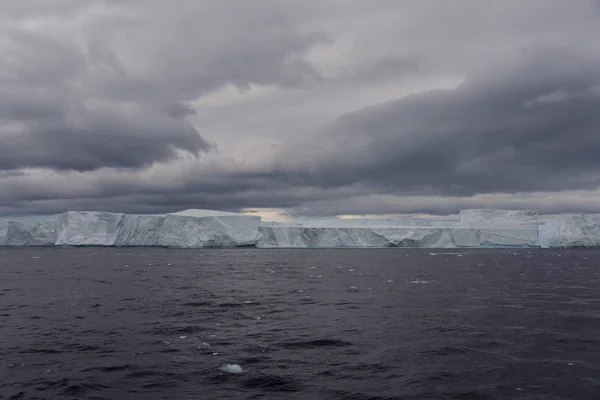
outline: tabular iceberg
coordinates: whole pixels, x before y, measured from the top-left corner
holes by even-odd
[[[331,228],[315,227],[280,226],[260,226],[261,237],[256,246],[260,248],[351,248],[374,247],[417,247],[440,248],[475,247],[535,247],[537,243],[537,230],[533,235],[529,231],[514,229],[477,229],[457,227],[419,227],[373,228],[335,227]]]
[[[33,220],[0,220],[0,246],[47,246],[54,245],[56,236],[56,225],[54,220],[43,220],[39,221]]]
[[[58,215],[57,220],[57,232],[56,245],[91,246],[114,246],[117,234],[117,228],[121,220],[125,214],[119,213],[97,212],[66,212]]]
[[[458,220],[431,220],[406,218],[402,219],[391,218],[379,219],[339,219],[308,221],[297,221],[291,224],[264,224],[260,228],[261,237],[256,247],[267,248],[285,247],[292,248],[314,247],[321,248],[368,247],[427,247],[431,248],[480,247],[536,247],[538,238],[537,223],[537,212],[524,210],[462,210]]]
[[[458,219],[367,218],[357,219],[334,218],[285,222],[261,222],[261,217],[208,210],[189,210],[163,215],[137,215],[103,212],[65,212],[52,219],[34,220],[0,220],[0,246],[134,246],[191,248],[251,246],[261,248],[336,248],[403,247],[451,248],[466,247],[600,247],[600,214],[586,215],[563,215],[539,224],[537,210],[490,210],[461,210]]]
[[[56,245],[87,246],[136,246],[192,248],[254,246],[258,239],[258,228],[260,217],[229,213],[212,212],[204,210],[188,210],[180,213],[163,215],[130,215],[118,213],[96,212],[69,212],[58,215]]]
[[[584,214],[580,215],[561,215],[550,220],[539,226],[539,243],[541,247],[600,247],[600,214]]]

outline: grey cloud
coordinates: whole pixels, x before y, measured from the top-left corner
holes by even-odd
[[[287,177],[300,183],[317,185],[321,187],[335,187],[360,183],[369,185],[377,192],[403,194],[439,194],[468,196],[479,193],[489,193],[597,188],[600,183],[600,160],[597,156],[600,150],[600,99],[589,90],[600,81],[600,59],[562,53],[541,56],[528,60],[498,74],[476,77],[454,90],[431,92],[412,96],[344,116],[323,134],[324,146],[334,149],[322,155],[309,170],[301,166],[286,170]],[[568,93],[558,101],[543,102],[536,107],[525,107],[525,102],[558,92]]]
[[[2,29],[9,46],[0,62],[0,90],[3,94],[0,105],[0,170],[39,167],[61,170],[89,171],[104,168],[139,168],[175,159],[182,151],[197,156],[214,148],[187,119],[195,112],[189,102],[201,95],[228,83],[245,87],[252,83],[274,84],[285,86],[309,85],[320,78],[312,66],[301,55],[314,44],[328,38],[319,32],[300,33],[286,21],[286,11],[269,1],[255,2],[252,6],[237,2],[228,7],[211,2],[183,1],[174,9],[162,2],[122,1],[87,1],[84,8],[80,3],[64,0],[56,3],[56,8],[40,8],[40,14],[15,2],[10,2],[14,15],[22,17],[42,16],[51,11],[62,17],[79,13],[84,20],[93,7],[103,3],[110,11],[91,19],[71,35],[63,33],[51,36],[43,30],[24,29],[18,24],[8,24]]]
[[[565,213],[598,213],[600,209],[598,205],[600,198],[600,193],[596,192],[580,193],[576,192],[552,193],[536,193],[525,195],[480,195],[469,197],[428,196],[416,196],[400,197],[373,195],[366,195],[347,198],[342,203],[338,200],[319,200],[288,209],[287,214],[292,217],[321,217],[335,215],[416,214],[420,214],[446,216],[464,209],[492,208],[501,209],[534,209],[545,215]]]
[[[330,0],[320,2],[224,1],[92,0],[21,1],[5,0],[0,30],[9,48],[1,47],[0,77],[0,214],[54,213],[70,209],[91,209],[132,212],[163,212],[192,207],[237,210],[248,207],[283,207],[302,215],[326,215],[340,213],[427,212],[443,214],[467,207],[522,207],[538,203],[543,211],[600,210],[590,199],[553,199],[551,195],[564,190],[595,189],[600,186],[599,45],[600,28],[591,0],[567,4],[562,0],[535,0],[490,3],[477,0],[458,0],[445,7],[433,0],[415,2]],[[202,119],[212,108],[196,112],[193,100],[229,84],[245,89],[254,84],[278,86],[277,94],[264,103],[238,103],[236,107],[253,110],[280,101],[287,106],[276,109],[296,113],[285,120],[294,136],[300,131],[310,138],[303,149],[281,123],[264,137],[281,139],[264,145],[275,152],[276,163],[260,160],[260,169],[226,162],[214,166],[182,164],[179,175],[143,175],[144,170],[168,170],[186,157],[202,157],[216,147],[204,137],[219,141],[218,133],[206,133]],[[312,97],[326,90],[358,89],[354,93],[377,80],[414,83],[428,76],[465,78],[465,83],[454,90],[428,92],[350,112],[319,132],[303,132]],[[249,131],[230,108],[218,106],[214,113],[230,122],[223,128],[242,138]],[[323,74],[306,53],[320,44],[331,75]],[[549,193],[529,199],[504,194],[534,191]],[[257,112],[252,132],[260,131],[264,112]],[[291,92],[305,95],[302,105],[285,94]],[[26,167],[44,167],[58,172],[25,171]],[[35,28],[41,20],[55,25]],[[285,152],[279,150],[293,140]]]

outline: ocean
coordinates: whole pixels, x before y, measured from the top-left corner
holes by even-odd
[[[324,399],[355,400],[436,399],[600,399],[600,250],[490,249],[464,250],[413,249],[185,250],[150,248],[0,248],[0,399]]]

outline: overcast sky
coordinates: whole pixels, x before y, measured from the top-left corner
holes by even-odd
[[[463,208],[535,208],[542,213],[600,212],[600,0],[288,0],[2,0],[0,27],[0,215],[50,214],[67,210],[99,210],[158,214],[190,208],[257,211],[265,215],[322,216],[342,214],[453,213]]]

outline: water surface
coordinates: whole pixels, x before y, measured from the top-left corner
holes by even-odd
[[[363,250],[194,250],[87,248],[0,249],[0,398],[13,399],[437,399],[600,399],[600,250],[471,250],[467,251],[383,249]],[[225,364],[239,364],[245,372],[231,375],[218,369]]]

